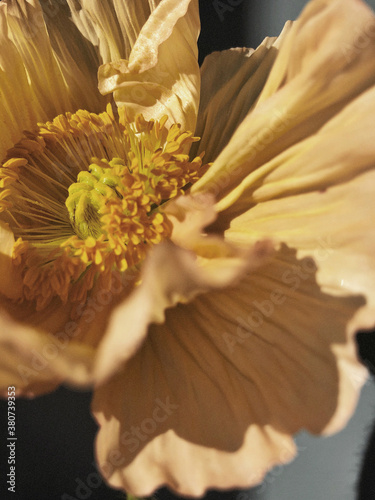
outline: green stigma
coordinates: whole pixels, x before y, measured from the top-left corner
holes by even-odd
[[[81,239],[85,239],[90,236],[97,238],[102,234],[101,216],[104,208],[109,199],[122,198],[122,196],[116,189],[121,183],[121,178],[113,173],[112,170],[121,160],[116,158],[108,163],[108,167],[102,167],[94,163],[89,166],[89,170],[79,172],[76,183],[73,183],[68,189],[69,194],[66,200],[65,204],[68,210],[71,223],[76,235]]]

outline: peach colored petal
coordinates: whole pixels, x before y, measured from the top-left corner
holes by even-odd
[[[53,301],[48,308],[42,311],[36,311],[32,304],[24,303],[18,304],[10,300],[1,300],[0,323],[0,354],[2,361],[0,372],[1,390],[5,390],[8,384],[17,386],[17,395],[35,396],[52,390],[61,383],[82,387],[94,384],[93,369],[97,347],[104,335],[107,328],[111,311],[120,300],[124,300],[124,296],[130,293],[130,276],[123,276],[114,280],[109,289],[96,287],[85,302],[64,305],[58,300]]]
[[[233,205],[227,208],[237,213],[256,203],[289,195],[320,190],[348,181],[353,177],[374,168],[375,136],[372,125],[375,108],[375,87],[372,87],[355,99],[331,119],[315,134],[299,142],[271,160],[246,177],[228,196],[217,205],[218,211],[229,203]]]
[[[375,203],[373,188],[375,184],[375,173],[372,169],[339,185],[324,190],[284,197],[259,203],[242,215],[232,220],[231,227],[226,232],[227,238],[234,243],[247,245],[261,238],[273,237],[276,241],[285,243],[298,250],[298,257],[312,256],[318,267],[317,280],[323,291],[336,295],[361,294],[367,299],[368,314],[363,310],[352,325],[353,329],[374,327],[375,297],[374,291],[375,271],[374,255],[375,241],[375,232],[373,222]],[[366,150],[362,147],[354,150],[357,155],[367,158]],[[351,165],[357,165],[361,162],[352,158]],[[323,158],[331,156],[328,149]],[[337,165],[333,160],[332,169]],[[345,140],[342,146],[345,152]]]
[[[124,59],[103,65],[99,70],[99,90],[104,94],[112,93],[118,106],[125,105],[130,118],[142,112],[147,119],[159,119],[164,115],[168,115],[170,124],[174,122],[181,124],[183,129],[194,131],[198,108],[200,79],[197,58],[197,39],[200,29],[197,0],[163,0],[153,12],[139,34],[128,60]]]
[[[46,117],[29,85],[25,69],[22,58],[14,44],[10,39],[8,35],[7,18],[7,4],[0,2],[0,43],[1,47],[0,56],[0,86],[2,94],[0,101],[0,131],[1,135],[0,154],[0,161],[3,159],[8,148],[12,147],[20,138],[24,129],[32,128],[38,119],[42,119]]]
[[[264,241],[255,245],[245,253],[228,257],[220,256],[216,258],[197,260],[193,253],[177,246],[170,242],[161,243],[152,251],[144,265],[141,284],[135,289],[133,293],[114,310],[109,323],[106,334],[98,348],[95,370],[95,379],[101,383],[115,373],[123,363],[133,356],[145,340],[150,323],[163,323],[165,316],[165,310],[179,303],[185,303],[190,301],[199,294],[215,289],[222,288],[238,280],[244,270],[256,268],[264,263],[269,257],[272,251],[271,243]]]
[[[264,177],[263,186],[254,190],[254,201],[258,202],[268,199],[315,190],[324,189],[350,180],[355,176],[374,168],[375,146],[375,136],[372,132],[372,118],[375,111],[375,86],[364,92],[324,125],[315,135],[289,149],[286,154],[276,158],[272,169],[265,166],[264,170],[268,170]]]
[[[52,308],[28,319],[18,303],[11,308],[12,318],[0,313],[1,391],[14,384],[22,395],[37,395],[64,381],[77,386],[97,385],[93,408],[100,427],[97,443],[98,463],[111,485],[143,496],[166,484],[182,495],[202,495],[207,488],[247,487],[259,483],[271,466],[291,460],[296,451],[291,435],[302,429],[325,434],[341,430],[351,415],[367,373],[357,360],[353,334],[359,326],[372,326],[375,311],[373,250],[375,234],[370,223],[374,205],[371,189],[375,181],[370,116],[375,105],[374,16],[359,0],[313,0],[275,48],[280,51],[275,59],[267,43],[242,65],[244,52],[227,52],[207,61],[205,86],[214,85],[220,129],[216,138],[214,102],[201,101],[203,143],[216,163],[191,190],[203,196],[182,198],[164,207],[173,224],[172,241],[162,243],[151,251],[136,287],[137,273],[97,301],[103,290],[96,288],[85,303],[78,304],[77,319],[71,319],[72,306]],[[69,40],[63,41],[63,28],[38,20],[42,10],[36,0],[10,0],[0,6],[0,38],[9,53],[0,55],[0,85],[6,97],[0,108],[4,123],[4,151],[20,133],[20,124],[74,108],[82,99],[95,100],[83,94],[73,70],[65,71],[72,63],[69,47],[87,35],[83,47],[91,53],[88,67],[76,68],[94,82],[95,57],[107,63],[99,71],[100,90],[128,108],[130,118],[139,112],[155,120],[166,114],[187,129],[195,130],[199,93],[196,41],[199,29],[197,0],[152,0],[139,2],[140,15],[132,22],[129,15],[135,8],[134,1],[108,0],[105,7],[98,1],[69,2],[75,24],[69,27]],[[0,226],[0,272],[4,271],[6,288],[12,279],[8,265],[13,241],[7,227]],[[228,81],[215,79],[223,64],[230,66]],[[225,239],[203,231],[209,224],[225,233]],[[367,43],[358,50],[357,35],[367,35]],[[270,237],[279,243],[277,255],[272,252]],[[214,207],[209,191],[219,196],[219,203]],[[25,29],[36,31],[31,42],[25,34]],[[212,145],[226,146],[221,155]],[[235,101],[234,95],[243,84],[244,90]],[[223,211],[216,223],[214,208]],[[26,98],[17,96],[24,86]],[[21,82],[12,88],[13,77]]]
[[[15,45],[27,72],[30,85],[38,102],[47,116],[51,118],[66,111],[74,111],[77,107],[74,102],[74,97],[69,94],[61,69],[52,50],[46,26],[44,22],[42,9],[38,0],[7,0],[6,19],[8,24],[9,36]]]
[[[202,138],[200,142],[192,146],[192,155],[205,151],[205,162],[212,162],[219,153],[218,146],[222,149],[226,146],[237,127],[255,105],[269,74],[271,68],[278,53],[278,49],[291,24],[287,23],[283,32],[278,38],[266,38],[256,50],[243,48],[238,48],[220,52],[214,52],[206,57],[201,68],[201,97],[196,131],[196,135]]]
[[[371,10],[359,0],[312,0],[284,39],[265,88],[252,112],[244,119],[225,148],[208,171],[193,187],[193,193],[210,191],[220,198],[220,211],[234,204],[240,193],[240,189],[235,197],[231,190],[258,168],[293,145],[315,133],[353,99],[375,83],[375,37],[371,35],[375,26],[375,19]],[[360,35],[368,42],[359,48],[357,41]]]
[[[71,316],[79,331],[77,334],[77,340],[90,346],[97,348],[108,330],[108,326],[111,320],[111,316],[113,311],[117,305],[128,299],[134,289],[135,285],[139,280],[139,270],[129,270],[123,273],[114,272],[110,283],[107,288],[97,284],[89,294],[86,300],[77,304],[72,304],[72,311]]]
[[[217,216],[214,205],[214,198],[209,195],[200,195],[194,197],[186,195],[171,201],[164,206],[163,212],[167,214],[169,220],[173,225],[173,229],[171,237],[171,241],[179,246],[192,251],[200,259],[199,263],[207,268],[212,263],[212,259],[234,257],[241,258],[246,257],[247,251],[230,244],[220,236],[206,233],[205,228],[214,222]],[[265,244],[265,252],[269,252],[268,251]],[[215,259],[215,267],[218,261]]]
[[[85,345],[80,344],[66,337],[52,335],[13,321],[3,310],[0,315],[0,350],[2,362],[0,372],[0,392],[5,395],[8,385],[16,386],[17,396],[34,396],[54,389],[58,384],[65,382],[80,386],[86,386],[92,381],[91,368],[93,362],[94,350]]]
[[[97,90],[97,64],[89,42],[85,41],[68,17],[65,6],[60,3],[54,5],[44,2],[44,19],[41,5],[38,0],[8,0],[0,2],[0,87],[3,95],[0,104],[0,130],[1,134],[0,161],[4,158],[5,152],[21,138],[23,130],[34,130],[37,123],[51,120],[60,113],[75,111],[79,108],[87,108],[94,112],[104,108],[106,101]],[[74,60],[70,51],[74,45]]]
[[[14,321],[13,326],[22,325],[55,337],[56,341],[73,340],[94,349],[99,345],[107,329],[112,310],[132,293],[135,284],[139,278],[139,270],[122,273],[114,272],[111,280],[106,288],[97,283],[83,301],[63,303],[57,298],[52,301],[49,306],[41,311],[36,310],[34,303],[26,302],[17,303],[11,300],[2,300],[1,305]]]
[[[128,58],[132,49],[143,26],[152,12],[160,2],[159,0],[110,0],[67,0],[72,14],[72,18],[75,24],[86,39],[90,40],[92,45],[98,47],[99,52],[102,63],[106,63],[124,58]]]
[[[171,201],[163,207],[163,212],[167,214],[168,218],[173,223],[172,241],[181,246],[190,248],[191,241],[202,237],[203,230],[217,219],[217,214],[214,205],[215,201],[213,196],[209,195],[203,195],[194,197],[186,195]]]
[[[83,14],[84,10],[78,10],[79,2],[42,2],[41,4],[52,50],[57,60],[65,81],[69,94],[73,97],[77,107],[97,113],[104,110],[108,100],[101,95],[98,90],[97,72],[100,65],[103,61],[100,55],[100,49],[95,45],[99,43],[96,38],[92,39],[81,25],[78,12]],[[74,24],[78,19],[78,25]]]
[[[138,495],[147,495],[162,485],[167,485],[180,494],[199,496],[208,488],[248,487],[258,483],[272,465],[289,461],[296,454],[291,436],[303,428],[315,433],[330,433],[342,428],[352,413],[367,372],[357,359],[354,340],[347,330],[348,322],[364,302],[363,297],[337,298],[324,294],[316,283],[316,267],[311,259],[297,259],[293,250],[283,246],[276,255],[263,266],[250,272],[234,287],[200,295],[190,303],[167,310],[164,324],[151,326],[147,339],[119,373],[96,391],[92,408],[100,426],[97,442],[97,457],[103,473],[111,485]]]

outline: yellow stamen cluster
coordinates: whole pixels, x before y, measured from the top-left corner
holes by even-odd
[[[96,282],[101,286],[108,287],[113,271],[124,271],[139,264],[144,258],[149,248],[171,235],[171,224],[162,210],[162,204],[180,194],[201,175],[203,169],[201,156],[190,161],[188,154],[191,144],[197,140],[191,132],[182,132],[177,124],[166,127],[167,116],[158,121],[146,121],[140,114],[132,124],[128,122],[124,108],[120,108],[116,118],[109,106],[106,112],[98,115],[81,110],[74,114],[61,115],[46,124],[39,124],[37,133],[25,132],[25,136],[8,154],[0,169],[0,218],[9,224],[17,239],[14,250],[14,263],[22,274],[24,287],[22,300],[35,301],[37,309],[44,309],[55,296],[62,300],[83,301]]]

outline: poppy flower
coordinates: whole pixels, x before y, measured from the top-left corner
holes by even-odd
[[[290,461],[297,452],[292,436],[302,429],[325,435],[339,431],[350,418],[367,373],[356,353],[355,332],[374,326],[374,197],[375,19],[370,9],[359,0],[311,0],[295,23],[287,23],[279,38],[267,38],[256,50],[234,49],[209,55],[200,69],[197,62],[198,4],[196,0],[76,1],[40,4],[37,0],[10,0],[0,5],[1,168],[0,172],[1,384],[4,395],[11,385],[19,396],[35,396],[52,390],[61,383],[94,388],[92,410],[99,425],[96,447],[98,465],[110,485],[136,495],[148,495],[164,484],[181,494],[199,496],[208,488],[248,487],[258,483],[272,466]]]

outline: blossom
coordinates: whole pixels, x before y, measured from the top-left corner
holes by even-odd
[[[353,411],[367,372],[357,359],[355,331],[374,325],[374,228],[372,222],[375,145],[372,119],[375,105],[375,19],[368,6],[357,0],[311,0],[295,23],[287,23],[279,38],[267,38],[256,50],[236,49],[208,55],[200,69],[197,61],[198,7],[197,0],[82,1],[42,5],[37,0],[10,0],[0,5],[1,171],[0,175],[1,387],[16,386],[17,395],[34,396],[54,389],[60,383],[95,387],[92,410],[100,427],[96,443],[97,461],[110,485],[144,496],[165,484],[179,493],[200,496],[208,488],[247,487],[258,483],[270,467],[291,460],[297,451],[292,436],[302,429],[325,436],[343,428]]]

